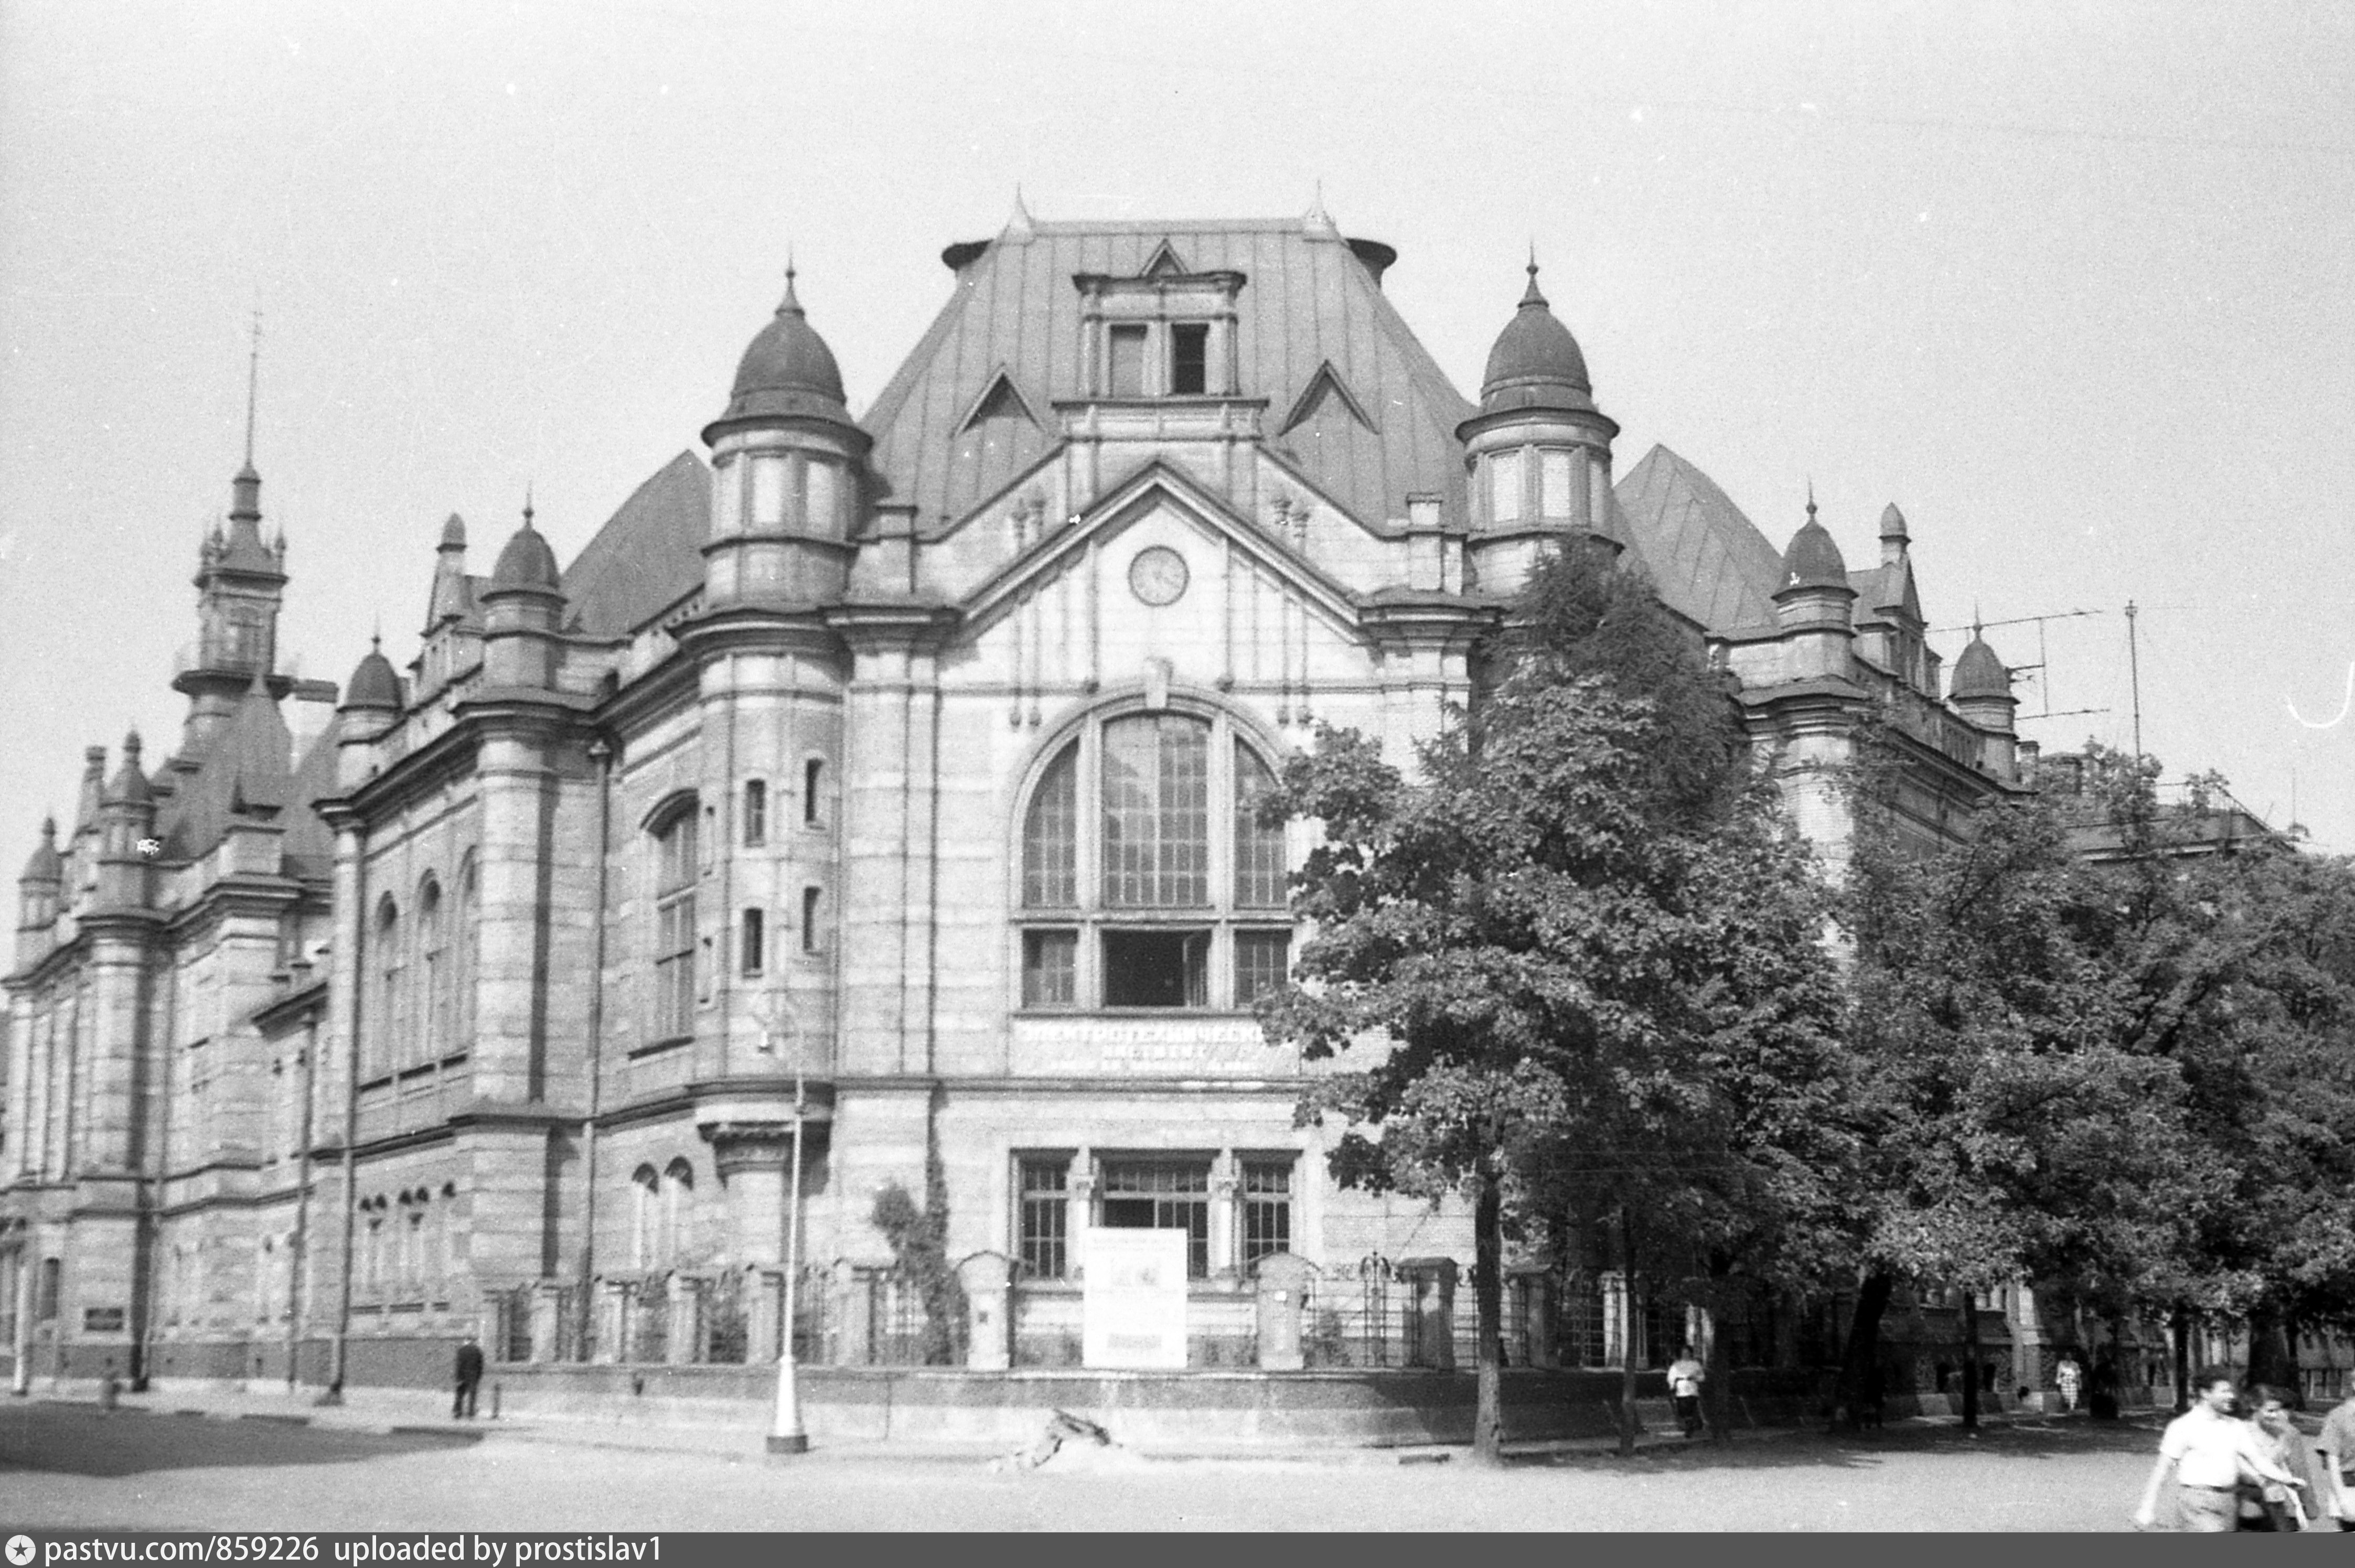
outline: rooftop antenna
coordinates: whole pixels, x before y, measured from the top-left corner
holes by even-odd
[[[261,329],[261,314],[258,306],[251,315],[248,406],[246,412],[244,449],[244,464],[250,470],[252,466],[254,452],[255,415],[258,389],[258,368],[259,350]]]
[[[2136,623],[2138,610],[2131,598],[2124,608],[2128,629],[2134,747],[2137,763],[2143,756],[2143,749],[2138,671],[2138,648]]]
[[[2018,714],[2019,720],[2035,720],[2106,712],[2111,710],[2101,707],[2055,710],[2050,708],[2049,654],[2047,643],[2047,624],[2051,621],[2098,616],[2106,612],[2080,609],[2004,619],[1990,623],[1982,623],[1975,602],[1974,619],[1967,628],[1956,624],[1929,629],[1934,633],[1950,633],[1969,629],[1975,637],[1982,637],[1985,630],[2021,624],[2035,624],[2039,644],[2039,661],[2033,665],[2006,666],[2012,674],[2022,675],[2035,671],[2042,695],[2042,708],[2039,712]]]

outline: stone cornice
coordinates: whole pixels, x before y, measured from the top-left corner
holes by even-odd
[[[963,621],[963,613],[955,608],[933,603],[910,600],[846,603],[831,608],[826,613],[826,623],[842,640],[858,651],[871,651],[888,648],[915,649],[939,646],[954,635]]]
[[[829,625],[829,606],[813,603],[735,604],[705,611],[677,624],[671,633],[683,652],[698,662],[723,652],[793,649],[821,653],[836,652],[838,645]]]

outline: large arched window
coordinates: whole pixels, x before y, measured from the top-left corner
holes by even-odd
[[[1223,714],[1160,711],[1119,713],[1087,724],[1042,768],[1024,816],[1018,920],[1024,1008],[1242,1008],[1283,979],[1289,961],[1283,832],[1257,823],[1257,805],[1274,786],[1269,765]]]
[[[429,874],[420,887],[417,907],[420,1011],[417,1044],[412,1053],[419,1060],[437,1061],[446,1049],[449,1030],[450,974],[446,949],[442,891],[438,880]]]
[[[698,815],[691,800],[672,810],[654,829],[655,859],[653,952],[655,987],[651,1038],[659,1041],[690,1035],[697,994],[695,966],[697,935]]]
[[[462,860],[456,880],[456,910],[453,923],[454,946],[452,964],[453,1009],[451,1040],[453,1051],[471,1051],[475,1019],[476,957],[479,945],[479,871],[475,855],[470,849]]]
[[[402,1054],[408,1036],[408,996],[403,983],[404,966],[400,919],[396,901],[389,893],[378,902],[375,935],[375,965],[378,979],[375,1037],[378,1048],[372,1054],[372,1075],[389,1071]]]

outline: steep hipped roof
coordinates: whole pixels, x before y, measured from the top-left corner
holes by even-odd
[[[683,451],[640,485],[562,573],[561,589],[570,608],[569,626],[600,636],[620,636],[652,620],[702,584],[704,564],[700,550],[709,530],[710,475],[702,460],[690,451]]]
[[[196,772],[183,782],[160,816],[155,828],[173,859],[193,859],[206,854],[219,843],[232,813],[242,805],[263,804],[281,809],[292,802],[307,807],[292,788],[292,738],[276,701],[259,680],[245,692],[228,721],[205,751]]]
[[[1784,572],[1782,555],[1707,475],[1663,445],[1657,445],[1615,485],[1614,494],[1630,535],[1628,541],[1652,571],[1662,596],[1670,606],[1712,632],[1774,624],[1773,597]]]
[[[1380,292],[1369,260],[1325,224],[1289,220],[1150,223],[1038,222],[1014,228],[984,246],[954,246],[955,293],[861,421],[876,441],[872,460],[891,501],[915,505],[920,532],[935,535],[971,512],[1050,449],[1058,438],[1051,402],[1082,397],[1082,299],[1074,276],[1138,277],[1166,247],[1193,272],[1239,272],[1237,358],[1241,396],[1268,400],[1261,429],[1269,438],[1327,364],[1373,421],[1331,421],[1316,442],[1292,447],[1312,482],[1363,520],[1376,526],[1403,513],[1409,493],[1441,493],[1449,515],[1461,518],[1464,476],[1454,427],[1476,411],[1440,370]],[[1033,404],[1045,428],[1007,419],[985,440],[961,438],[973,412],[1001,371]]]

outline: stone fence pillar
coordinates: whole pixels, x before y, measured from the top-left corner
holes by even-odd
[[[1316,1271],[1310,1262],[1289,1253],[1277,1253],[1261,1257],[1255,1264],[1256,1290],[1255,1310],[1258,1366],[1266,1371],[1295,1371],[1304,1369],[1303,1324],[1309,1283]]]
[[[1444,1257],[1420,1257],[1401,1260],[1397,1266],[1398,1276],[1407,1285],[1409,1320],[1408,1364],[1452,1371],[1455,1366],[1453,1327],[1455,1287],[1460,1270],[1455,1259]]]
[[[968,1367],[973,1370],[1001,1371],[1011,1367],[1013,1344],[1012,1259],[1002,1253],[986,1251],[966,1257],[956,1267],[966,1299],[968,1317]]]

